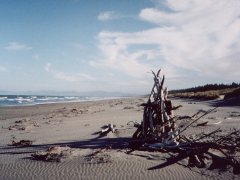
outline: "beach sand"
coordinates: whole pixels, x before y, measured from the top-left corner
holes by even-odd
[[[160,169],[152,170],[147,169],[165,162],[170,155],[166,153],[135,151],[130,154],[126,154],[128,142],[136,129],[132,123],[126,124],[131,121],[140,123],[142,119],[143,109],[140,104],[147,101],[145,98],[135,98],[108,100],[93,102],[51,104],[20,107],[4,107],[0,108],[0,125],[1,129],[0,134],[0,179],[59,179],[138,179],[221,179],[239,179],[240,175],[235,175],[230,171],[220,172],[216,170],[212,170],[187,167],[187,158],[177,163]],[[215,111],[201,119],[199,122],[209,121],[207,126],[199,127],[194,126],[185,131],[186,134],[194,134],[203,132],[207,133],[220,128],[227,131],[231,128],[235,128],[240,129],[240,110],[239,106],[218,107]],[[175,111],[175,115],[182,116],[190,116],[201,110],[206,111],[213,108],[210,102],[205,102],[175,99],[173,102],[174,106],[183,105],[183,107]],[[41,151],[45,151],[53,146],[70,148],[69,154],[59,162],[48,162],[33,158],[31,154]],[[109,124],[114,124],[117,131],[101,138],[97,132],[101,131],[101,127]],[[13,137],[15,141],[26,140],[34,141],[31,147],[21,147],[9,146]]]

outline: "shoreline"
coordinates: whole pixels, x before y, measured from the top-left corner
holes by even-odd
[[[89,102],[93,101],[110,100],[115,99],[130,98],[139,97],[137,96],[113,96],[99,97],[95,96],[91,97],[83,96],[72,96],[70,99],[68,96],[34,96],[35,98],[35,100],[32,99],[32,96],[25,96],[28,98],[22,98],[21,96],[19,100],[17,95],[10,95],[15,97],[15,99],[12,98],[8,99],[8,96],[4,97],[4,99],[0,99],[1,100],[0,103],[0,108],[3,107],[12,107],[27,106],[31,106],[49,104],[68,103],[74,103]],[[56,100],[51,100],[48,98],[52,98],[54,97],[55,99]],[[14,102],[15,101],[17,102],[14,104],[10,104],[10,102]],[[47,98],[44,100],[41,98],[43,97]],[[5,103],[1,102],[1,101],[5,101]],[[39,97],[40,97],[40,99],[36,98]],[[24,100],[24,104],[23,102]]]

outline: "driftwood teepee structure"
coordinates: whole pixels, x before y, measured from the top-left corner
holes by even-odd
[[[148,99],[147,103],[143,103],[142,106],[144,106],[143,120],[141,124],[138,128],[136,132],[134,133],[133,138],[138,139],[136,138],[153,139],[158,140],[160,141],[165,140],[166,143],[174,143],[178,133],[176,129],[175,128],[175,122],[173,116],[173,111],[177,107],[173,107],[171,101],[167,99],[168,92],[166,87],[165,89],[164,86],[164,81],[165,79],[164,74],[161,78],[160,74],[161,70],[160,69],[157,73],[153,72],[152,71],[154,78],[154,84]]]

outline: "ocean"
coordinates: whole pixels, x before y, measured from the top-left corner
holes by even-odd
[[[91,101],[95,101],[109,99],[118,99],[122,97],[96,97],[78,96],[45,96],[21,95],[0,95],[0,107],[9,106],[24,106],[42,104],[60,103],[67,102],[76,102]]]

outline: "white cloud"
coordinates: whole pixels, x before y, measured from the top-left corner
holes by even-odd
[[[0,72],[2,72],[6,70],[6,68],[5,67],[0,65]]]
[[[23,51],[30,50],[33,48],[25,44],[18,42],[10,42],[5,48],[6,50],[13,51]]]
[[[149,65],[146,63],[140,63],[137,59],[144,55],[148,55],[151,56],[152,52],[150,51],[140,51],[133,53],[129,53],[127,50],[127,43],[124,41],[127,41],[127,34],[121,33],[120,33],[103,32],[99,34],[100,43],[99,47],[101,51],[103,54],[104,58],[102,61],[96,62],[91,61],[90,63],[93,67],[94,66],[108,67],[118,71],[126,73],[128,75],[135,77],[140,77],[144,76],[145,73],[151,69]]]
[[[102,58],[97,61],[91,61],[90,65],[105,68],[113,69],[124,73],[130,76],[138,78],[143,78],[149,70],[161,67],[165,69],[168,76],[177,77],[183,73],[183,69],[200,74],[205,74],[205,78],[211,76],[224,76],[230,79],[234,77],[240,76],[240,71],[235,67],[239,67],[240,41],[240,1],[236,0],[225,0],[220,1],[216,0],[203,1],[193,0],[181,0],[179,1],[167,0],[165,4],[170,11],[162,10],[158,7],[142,9],[138,16],[143,20],[156,25],[155,28],[134,32],[125,33],[119,32],[111,32],[103,31],[99,33],[99,48],[102,53]],[[139,48],[134,46],[145,46]]]
[[[102,12],[98,15],[97,19],[98,17],[98,20],[103,21],[105,21],[113,19],[115,16],[115,12],[113,11],[104,11],[106,12]]]
[[[82,73],[68,74],[64,72],[58,71],[51,68],[52,67],[51,63],[47,63],[44,68],[45,71],[52,74],[54,77],[54,78],[65,81],[70,82],[74,82],[91,81],[95,81],[96,79],[96,78],[88,74]]]

